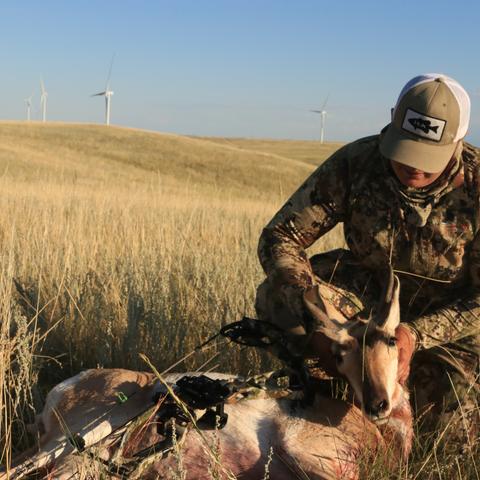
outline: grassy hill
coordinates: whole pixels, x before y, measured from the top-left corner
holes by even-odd
[[[49,336],[42,336],[41,346],[30,345],[32,352],[39,348],[53,359],[69,350],[68,361],[73,373],[84,366],[104,365],[139,368],[137,351],[149,354],[156,361],[168,365],[226,322],[235,321],[244,314],[254,315],[253,306],[256,287],[264,277],[255,252],[261,230],[284,202],[315,169],[312,159],[318,156],[320,161],[340,145],[293,141],[205,138],[185,137],[104,125],[1,121],[0,126],[0,241],[0,286],[5,292],[4,315],[17,311],[39,328],[38,320],[42,319],[42,335],[53,328]],[[324,249],[338,245],[339,235],[335,234],[320,245]],[[223,368],[239,364],[225,356],[221,362]],[[181,331],[190,333],[179,340],[178,336]]]
[[[201,189],[227,190],[239,193],[272,192],[281,187],[286,195],[294,191],[315,168],[314,159],[318,155],[317,165],[324,161],[325,153],[337,149],[341,144],[322,144],[311,142],[298,142],[263,140],[203,138],[191,138],[112,126],[84,124],[28,122],[11,122],[1,121],[0,126],[0,175],[30,181],[48,178],[52,182],[69,180],[75,178],[76,182],[101,185],[108,184],[131,186],[161,181],[162,188],[169,190],[184,189],[187,183]]]
[[[232,146],[242,150],[253,151],[272,154],[282,157],[300,161],[310,164],[316,167],[322,163],[333,153],[345,144],[344,143],[334,142],[327,142],[321,143],[317,141],[284,140],[264,139],[232,138],[202,137],[191,137],[194,138],[201,138],[222,145]]]

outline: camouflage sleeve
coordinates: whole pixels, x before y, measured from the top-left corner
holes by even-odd
[[[417,342],[419,348],[429,348],[447,343],[453,343],[467,336],[476,335],[480,334],[480,293],[467,296],[430,314],[423,316],[412,322],[412,326],[418,331]]]
[[[429,348],[447,343],[453,343],[465,337],[480,334],[480,233],[477,233],[472,249],[469,255],[469,261],[470,275],[472,279],[471,285],[458,292],[458,298],[454,300],[446,306],[430,314],[421,317],[412,322],[412,326],[417,330],[418,334],[417,341],[420,348]]]
[[[258,248],[259,260],[268,278],[284,302],[297,318],[301,320],[308,333],[314,329],[312,317],[307,311],[303,303],[303,292],[310,292],[314,283],[314,275],[305,249],[343,220],[348,193],[348,161],[344,146],[322,164],[291,197],[264,229],[261,235]]]

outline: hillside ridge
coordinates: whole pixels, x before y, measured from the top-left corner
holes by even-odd
[[[162,183],[175,188],[181,187],[187,181],[200,187],[212,187],[223,190],[267,191],[272,188],[278,188],[279,180],[285,190],[293,192],[310,174],[316,168],[313,164],[297,158],[279,154],[288,152],[287,144],[303,155],[311,148],[310,156],[314,156],[319,147],[312,142],[236,139],[236,145],[228,139],[180,136],[131,128],[91,124],[40,122],[0,121],[0,172],[13,180],[36,181],[40,178],[64,178],[72,175],[86,182],[105,182],[105,178],[127,185],[133,183],[141,184],[151,182],[152,173],[162,178]],[[333,151],[343,144],[332,144],[329,148]],[[262,152],[262,141],[266,150]]]

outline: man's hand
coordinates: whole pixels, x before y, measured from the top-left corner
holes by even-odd
[[[312,340],[312,344],[317,356],[318,356],[320,366],[322,367],[326,374],[332,377],[344,377],[338,371],[336,359],[334,358],[332,350],[332,340],[330,339],[324,334],[322,332],[316,331],[313,335]]]
[[[399,383],[402,385],[407,381],[410,371],[410,362],[414,351],[415,341],[407,327],[399,325],[395,331],[396,344],[398,349],[398,370],[397,375]]]

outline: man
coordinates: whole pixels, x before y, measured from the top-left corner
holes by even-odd
[[[422,410],[431,427],[441,420],[445,424],[459,405],[469,423],[476,411],[480,348],[480,235],[479,230],[480,150],[464,142],[470,115],[470,100],[464,89],[454,80],[444,75],[426,74],[414,78],[405,85],[392,112],[392,122],[378,135],[361,139],[343,147],[322,164],[293,195],[264,229],[260,239],[258,252],[267,280],[258,287],[256,307],[259,318],[278,324],[308,357],[318,357],[320,364],[329,375],[338,375],[328,340],[320,333],[303,300],[303,294],[314,301],[313,288],[316,283],[328,284],[337,308],[349,319],[356,315],[367,320],[379,299],[384,268],[390,262],[401,282],[401,309],[402,325],[397,329],[396,340],[399,351],[399,376],[405,382],[410,370],[410,388],[414,394],[415,406]],[[343,225],[347,248],[316,255],[309,259],[304,251],[341,221]],[[464,428],[462,436],[470,436],[470,428]],[[411,368],[409,364],[415,350]]]

